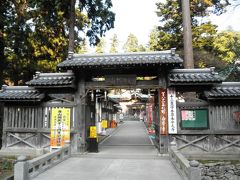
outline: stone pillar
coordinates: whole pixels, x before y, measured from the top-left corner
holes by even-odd
[[[28,174],[28,164],[26,156],[20,156],[17,158],[17,162],[14,166],[14,180],[27,180],[29,179]]]
[[[201,169],[199,167],[199,162],[195,160],[193,160],[189,162],[190,167],[189,170],[189,179],[194,180],[201,180]]]

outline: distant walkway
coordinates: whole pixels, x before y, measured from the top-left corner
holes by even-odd
[[[41,180],[66,180],[79,179],[86,180],[151,180],[182,180],[166,156],[163,158],[158,155],[158,151],[156,150],[148,136],[146,129],[143,122],[130,121],[125,123],[118,128],[107,138],[99,144],[99,153],[89,153],[89,154],[77,157],[73,157],[67,160],[38,176],[34,179]]]

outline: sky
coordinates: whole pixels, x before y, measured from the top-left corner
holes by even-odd
[[[164,1],[162,0],[112,0],[113,6],[112,11],[116,14],[115,19],[115,27],[106,33],[105,39],[107,43],[106,44],[110,45],[110,40],[113,36],[116,33],[120,42],[119,48],[122,48],[127,39],[128,35],[131,33],[137,36],[139,43],[145,45],[148,43],[150,33],[154,26],[158,26],[160,23],[156,13],[157,8],[156,5],[157,2]],[[233,10],[233,8],[228,8],[227,12],[220,16],[211,15],[209,19],[215,24],[219,26],[218,30],[220,31],[228,28],[231,26],[235,31],[240,31],[240,25],[239,21],[240,17],[240,8]],[[109,50],[109,45],[105,48]]]
[[[109,31],[106,35],[107,38],[112,37],[115,32],[118,36],[119,41],[120,39],[120,43],[124,44],[127,40],[127,36],[131,33],[137,36],[138,39],[140,44],[146,44],[148,40],[148,37],[151,31],[151,29],[153,29],[155,25],[158,25],[158,18],[155,12],[156,10],[156,6],[155,4],[160,0],[112,0],[113,6],[112,11],[116,13],[115,20],[115,28]]]

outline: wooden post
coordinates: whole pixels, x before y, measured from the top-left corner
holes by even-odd
[[[7,144],[7,134],[6,130],[8,123],[8,107],[4,107],[3,118],[3,124],[2,129],[3,127],[2,132],[2,149],[5,148],[6,148]]]
[[[75,112],[75,125],[76,134],[74,134],[73,141],[73,151],[81,152],[85,152],[86,150],[86,116],[85,107],[86,103],[85,80],[84,76],[81,74],[77,74],[78,78],[77,79],[77,90],[75,94],[76,107]]]
[[[43,113],[39,110],[42,108],[34,108],[37,113],[34,113],[38,116],[36,117],[35,115],[35,121],[37,124],[37,129],[42,129],[43,127],[43,120],[45,119],[41,118],[38,118],[42,116],[41,114]],[[37,134],[37,142],[38,140],[37,144],[37,148],[41,149],[42,147],[42,139],[41,132],[38,131]]]
[[[193,52],[192,43],[192,33],[191,24],[190,9],[190,5],[189,0],[182,0],[182,5],[183,23],[184,41],[184,68],[189,69],[194,68]]]
[[[168,149],[168,133],[167,133],[163,135],[160,131],[159,136],[159,150],[161,154],[166,153],[167,153]],[[161,101],[160,100],[160,88],[166,89],[167,88],[166,73],[164,70],[161,70],[158,78],[159,80],[158,99],[159,107],[160,107]],[[158,107],[159,113],[159,121],[161,121],[160,112],[160,108],[159,108]],[[161,126],[159,122],[159,127]],[[167,118],[166,121],[167,123]]]

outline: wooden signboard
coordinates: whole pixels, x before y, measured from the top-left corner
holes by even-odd
[[[159,93],[161,94],[159,94],[160,100],[159,104],[160,112],[160,133],[161,135],[165,135],[167,134],[167,130],[168,126],[167,125],[168,121],[167,112],[168,111],[167,106],[167,90],[165,89],[160,89]]]

